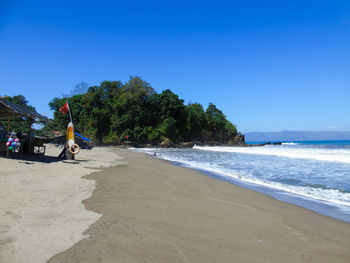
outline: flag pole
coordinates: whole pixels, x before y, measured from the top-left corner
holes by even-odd
[[[72,122],[73,124],[72,117],[69,104],[67,100],[68,110],[69,110],[70,122]]]

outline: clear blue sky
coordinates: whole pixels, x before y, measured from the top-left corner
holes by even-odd
[[[47,113],[52,116],[47,104],[54,98],[70,93],[76,84],[83,81],[95,86],[104,80],[128,80],[130,76],[139,76],[151,83],[157,92],[169,88],[187,102],[199,102],[206,108],[209,102],[213,102],[242,132],[292,130],[350,130],[350,1],[323,0],[257,1],[63,1],[32,1],[0,0],[0,95],[24,95],[39,113]]]

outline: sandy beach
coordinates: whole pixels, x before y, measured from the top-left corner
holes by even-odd
[[[96,185],[95,181],[80,178],[99,169],[118,164],[120,159],[107,148],[95,148],[91,150],[81,150],[75,161],[69,160],[60,160],[56,158],[62,149],[48,144],[45,156],[27,156],[10,158],[0,157],[0,164],[0,259],[0,263],[36,263],[45,262],[55,254],[67,249],[86,236],[84,232],[90,225],[100,218],[101,214],[87,210],[81,202],[90,196]]]
[[[169,162],[129,150],[112,148],[95,148],[90,151],[84,149],[75,161],[56,161],[53,156],[60,151],[51,145],[46,162],[0,158],[2,170],[0,176],[1,215],[0,220],[0,262],[8,263],[19,262],[47,262],[52,263],[91,262],[306,262],[350,262],[350,224],[317,214],[306,209],[277,201],[265,195],[211,178],[193,170],[173,165]]]
[[[97,186],[92,196],[83,202],[88,210],[102,215],[84,234],[90,237],[83,239],[67,250],[51,258],[48,262],[52,263],[85,262],[298,262],[350,262],[350,224],[317,214],[303,208],[277,201],[265,195],[205,176],[196,171],[173,165],[168,162],[143,154],[121,149],[114,149],[115,153],[123,158],[122,164],[90,174],[83,178],[96,180]]]

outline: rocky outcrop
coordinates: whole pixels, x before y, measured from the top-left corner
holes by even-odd
[[[160,147],[163,148],[168,148],[172,146],[173,144],[170,139],[166,138],[160,143]]]
[[[186,141],[174,142],[168,138],[164,138],[162,141],[150,143],[142,144],[144,143],[135,143],[137,142],[132,143],[132,146],[135,147],[144,148],[142,147],[150,148],[154,147],[161,148],[191,148],[195,145],[202,146],[248,146],[245,142],[245,137],[241,134],[237,134],[237,135],[231,138],[219,140],[210,140],[206,139],[190,141]]]

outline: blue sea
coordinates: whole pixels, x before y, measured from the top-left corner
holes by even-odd
[[[251,147],[227,147],[195,146],[190,149],[182,149],[172,148],[166,149],[144,148],[135,150],[153,155],[157,151],[158,158],[162,158],[177,164],[198,170],[205,174],[240,186],[258,191],[271,196],[276,199],[304,207],[324,215],[336,218],[350,223],[350,141],[288,141],[278,145],[271,145]],[[255,144],[260,142],[249,142]]]

